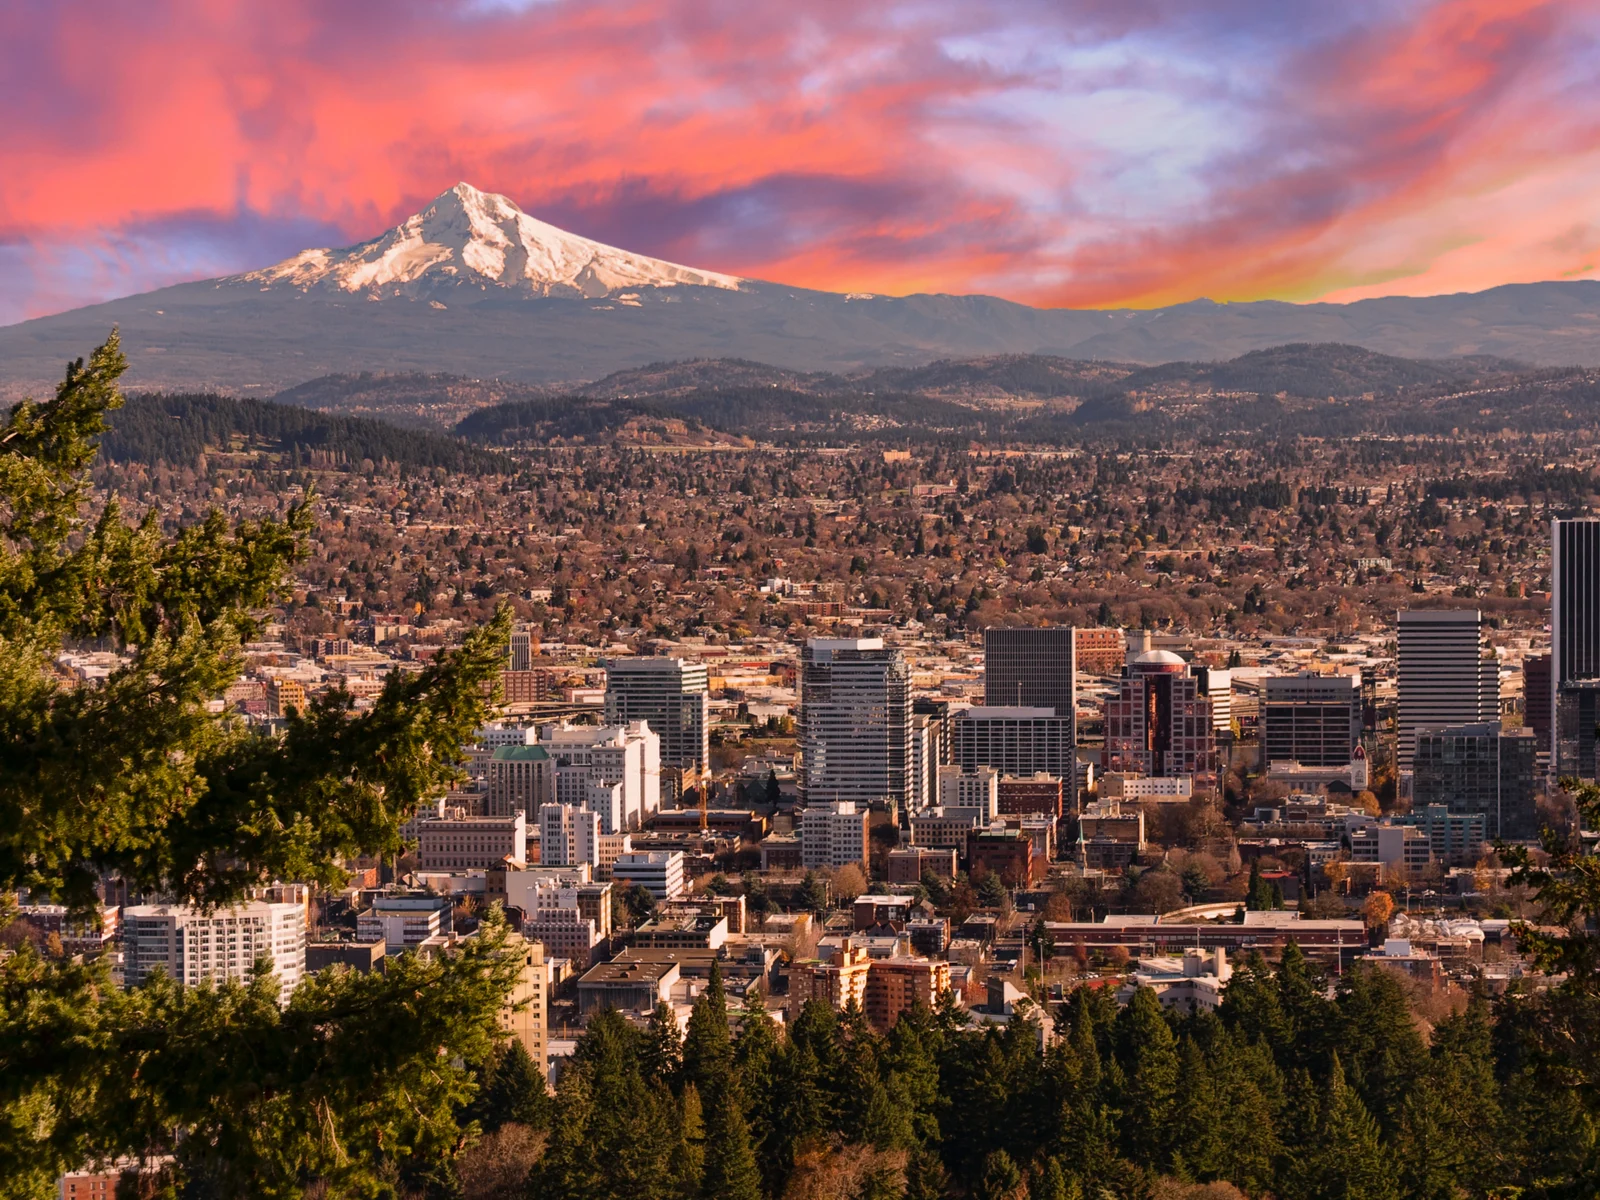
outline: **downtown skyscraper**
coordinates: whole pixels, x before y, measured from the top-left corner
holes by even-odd
[[[1499,721],[1498,665],[1485,640],[1483,615],[1479,610],[1452,610],[1403,610],[1398,613],[1398,769],[1411,771],[1418,731]]]
[[[1596,778],[1596,728],[1600,721],[1597,699],[1600,695],[1600,518],[1556,519],[1552,522],[1551,628],[1552,648],[1550,671],[1553,744],[1540,749],[1550,751],[1554,775]]]
[[[911,786],[912,732],[909,670],[902,653],[879,638],[819,639],[808,640],[801,655],[799,737],[801,761],[798,784],[804,804],[836,801],[891,802],[902,808],[913,799]]]

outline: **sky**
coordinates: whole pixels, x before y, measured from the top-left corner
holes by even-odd
[[[380,0],[7,0],[0,24],[0,324],[275,262],[309,246],[346,246],[378,235],[459,181],[507,195],[535,216],[589,237],[699,267],[833,291],[987,293],[1043,306],[1146,307],[1194,299],[1299,301],[1476,290],[1505,283],[1600,277],[1600,0]]]

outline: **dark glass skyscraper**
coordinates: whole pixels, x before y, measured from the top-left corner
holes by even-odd
[[[1071,717],[1074,711],[1076,670],[1075,637],[1072,627],[1033,627],[986,628],[984,635],[985,665],[984,704],[990,707],[1031,707],[1052,709],[1059,717]]]
[[[1556,774],[1596,778],[1596,729],[1600,722],[1597,700],[1600,696],[1600,520],[1587,518],[1552,521],[1552,655],[1551,678],[1554,727],[1553,765]]]

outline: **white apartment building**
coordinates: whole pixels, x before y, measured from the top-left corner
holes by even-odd
[[[508,858],[519,863],[526,861],[526,829],[524,813],[517,811],[509,816],[433,818],[420,821],[417,839],[419,866],[422,871],[456,870],[484,870],[498,866]]]
[[[620,854],[612,866],[613,879],[619,888],[626,889],[637,883],[645,887],[657,901],[666,901],[678,898],[686,892],[684,856],[680,851],[651,851]]]
[[[553,761],[553,799],[558,803],[598,809],[604,834],[640,828],[646,819],[660,809],[661,777],[661,739],[645,721],[601,727],[547,726],[541,730],[540,747]],[[611,790],[620,784],[620,793]]]
[[[536,741],[536,730],[531,726],[509,726],[496,724],[481,727],[473,734],[476,744],[491,750],[506,747],[535,745]]]
[[[853,801],[835,801],[810,804],[798,814],[802,864],[808,868],[834,868],[852,864],[866,869],[869,862],[868,831],[869,811],[864,807],[859,810]]]
[[[945,765],[937,769],[937,806],[942,807],[976,808],[980,810],[980,821],[985,824],[997,817],[999,810],[999,787],[1000,771],[995,767],[979,766],[968,772],[958,765]]]
[[[598,867],[601,860],[602,819],[597,811],[572,805],[556,803],[544,805],[539,812],[540,848],[540,865],[567,866],[583,863]]]
[[[282,1002],[286,1002],[305,974],[306,910],[302,904],[253,901],[207,914],[185,905],[142,905],[126,908],[123,919],[125,953],[124,978],[129,985],[140,985],[158,968],[185,986],[248,980],[258,957],[270,960],[280,983]]]

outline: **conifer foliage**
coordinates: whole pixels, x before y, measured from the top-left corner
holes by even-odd
[[[240,673],[242,643],[254,636],[314,527],[314,498],[292,505],[282,519],[233,522],[216,513],[197,524],[172,528],[155,508],[131,522],[114,498],[96,504],[88,476],[126,365],[114,334],[89,357],[71,364],[52,399],[17,404],[0,423],[0,895],[22,890],[84,910],[94,903],[97,880],[113,871],[133,889],[206,905],[227,903],[267,880],[340,882],[341,864],[357,854],[397,851],[401,823],[454,776],[464,743],[486,714],[485,686],[495,680],[509,629],[504,615],[418,675],[395,674],[367,712],[338,692],[292,717],[281,738],[253,731],[207,708]],[[403,956],[381,975],[328,971],[303,983],[282,1007],[278,980],[262,974],[245,986],[182,988],[164,978],[121,992],[102,965],[47,960],[26,947],[0,964],[0,1198],[50,1195],[61,1171],[120,1156],[173,1156],[166,1184],[175,1194],[262,1197],[374,1195],[450,1177],[479,1070],[497,1055],[496,1017],[516,975],[495,917],[456,955],[433,962]],[[124,664],[95,688],[60,687],[50,669],[64,645],[91,639],[124,652]]]

